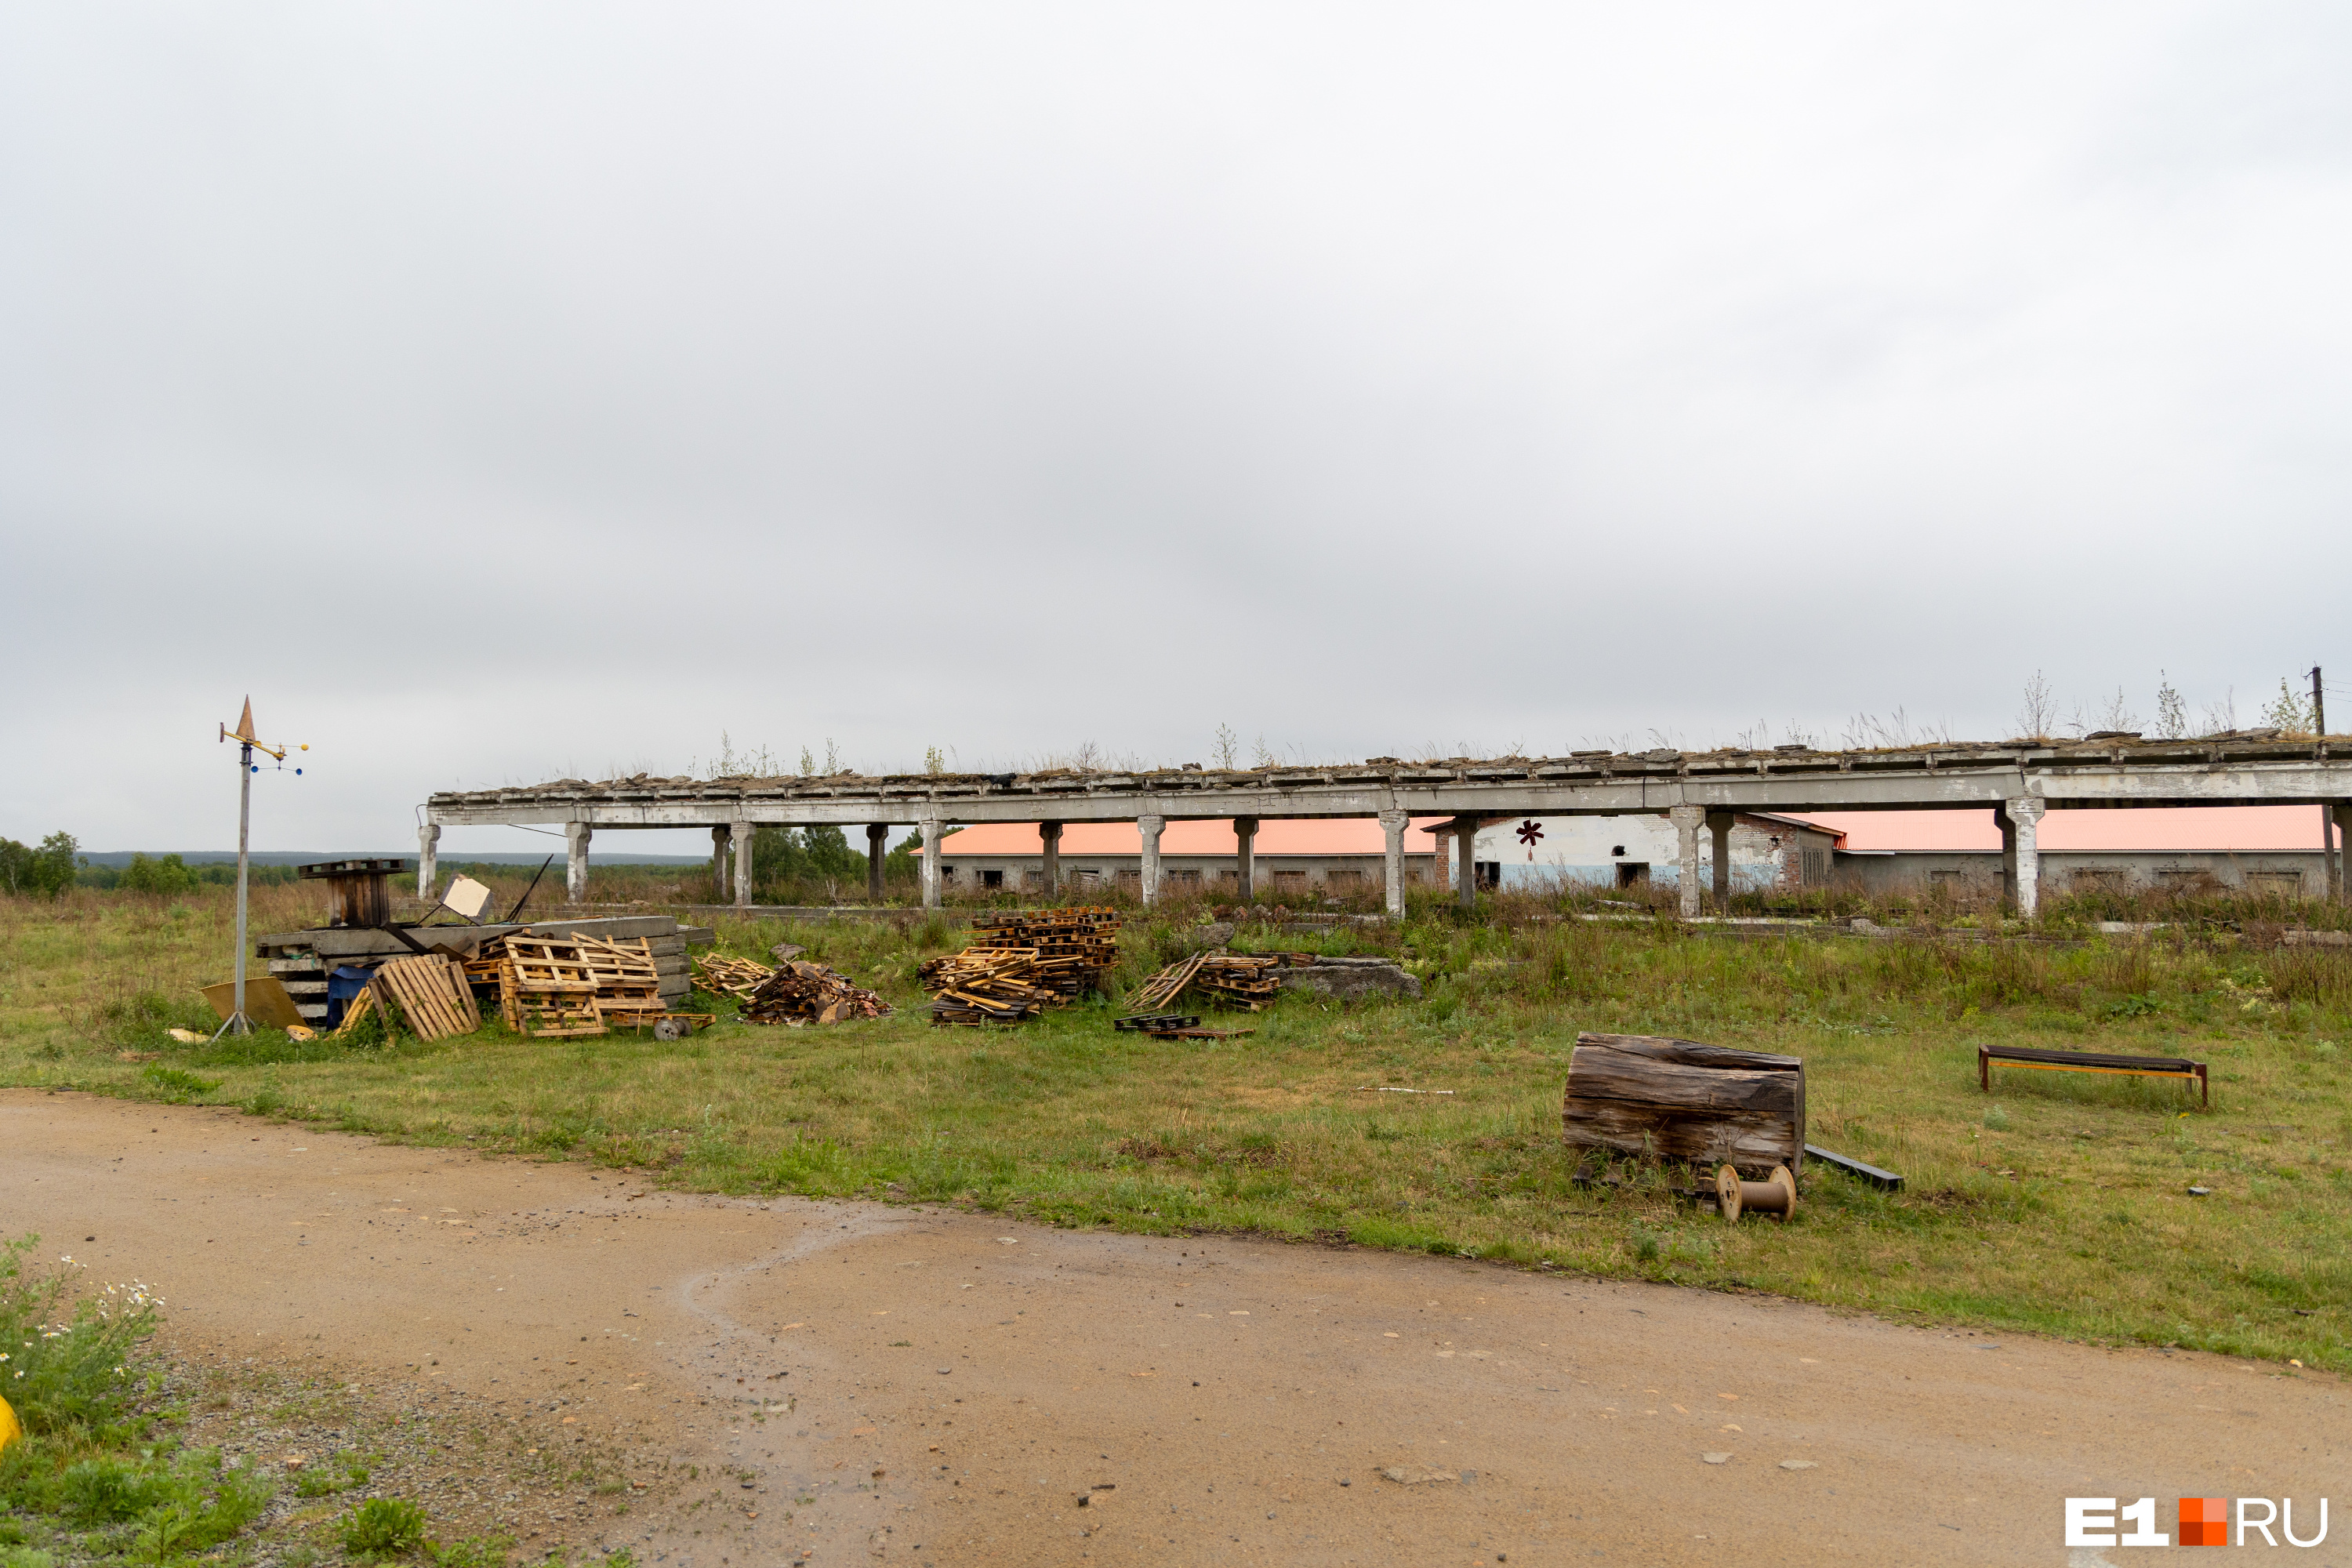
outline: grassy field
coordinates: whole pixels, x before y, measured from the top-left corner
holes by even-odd
[[[268,1034],[218,1047],[173,1047],[164,1026],[206,1022],[188,988],[226,973],[227,900],[205,893],[174,902],[75,891],[55,904],[0,901],[0,1081],[171,1100],[198,1100],[392,1138],[653,1170],[678,1189],[950,1201],[1065,1225],[1160,1231],[1218,1229],[1470,1255],[1613,1276],[1770,1291],[1849,1309],[2093,1340],[2191,1346],[2352,1371],[2352,951],[2275,945],[2275,929],[2079,942],[1700,936],[1665,921],[1596,925],[1559,903],[1515,902],[1474,925],[1433,900],[1403,923],[1321,939],[1244,925],[1234,945],[1391,952],[1425,979],[1424,1001],[1349,1006],[1287,999],[1242,1041],[1174,1046],[1113,1033],[1107,1003],[991,1032],[929,1028],[913,977],[919,958],[954,944],[945,926],[721,924],[720,947],[751,957],[788,938],[893,999],[895,1018],[819,1029],[722,1026],[674,1047],[631,1037],[534,1043],[492,1032],[461,1042],[358,1050]],[[1619,1166],[1620,1185],[1582,1185],[1559,1139],[1559,1097],[1577,1030],[1673,1034],[1804,1057],[1812,1140],[1906,1173],[1906,1191],[1889,1196],[1816,1168],[1795,1223],[1725,1223],[1671,1196],[1678,1173]],[[2213,1064],[2210,1113],[2175,1083],[2020,1072],[1978,1091],[1977,1042],[2196,1056]],[[1124,980],[1181,952],[1203,910],[1177,907],[1129,924]],[[301,889],[259,890],[257,930],[307,923]],[[1380,1084],[1453,1090],[1444,1097],[1364,1092]]]

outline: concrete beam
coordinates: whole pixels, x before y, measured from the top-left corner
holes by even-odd
[[[2352,756],[2326,756],[2321,746],[2265,742],[2196,742],[2158,746],[1987,747],[1895,753],[1711,754],[1233,772],[972,776],[590,786],[435,795],[426,805],[432,825],[551,825],[577,820],[613,828],[709,826],[737,821],[808,826],[940,817],[966,821],[1123,821],[1143,815],[1182,818],[1360,817],[1400,809],[1423,817],[1658,814],[1682,805],[1730,812],[1994,807],[2026,787],[2050,808],[2329,804],[2352,798]]]
[[[593,827],[585,822],[571,822],[564,826],[567,842],[567,868],[566,881],[568,900],[575,906],[587,902],[589,888],[589,847],[593,836]]]
[[[1666,813],[1677,834],[1678,854],[1678,904],[1680,916],[1687,921],[1697,918],[1701,910],[1698,861],[1699,831],[1705,817],[1705,811],[1697,805],[1676,805]]]
[[[1167,819],[1156,814],[1137,817],[1137,824],[1140,836],[1140,895],[1142,903],[1148,907],[1158,901],[1160,873],[1160,842]]]
[[[418,829],[419,849],[416,889],[419,898],[430,904],[435,900],[435,890],[437,880],[437,845],[442,831],[439,826],[429,824]]]
[[[928,817],[919,823],[922,840],[921,889],[922,904],[927,909],[939,909],[941,900],[941,877],[940,868],[940,821],[936,817]]]
[[[1730,835],[1736,820],[1735,814],[1710,810],[1705,818],[1711,836],[1712,876],[1715,908],[1718,914],[1729,912],[1732,891]]]
[[[888,826],[884,824],[868,824],[866,828],[868,848],[867,888],[869,903],[879,906],[885,898],[885,868]]]
[[[1401,811],[1382,813],[1379,819],[1383,829],[1387,911],[1392,919],[1402,919],[1405,912],[1404,858],[1403,840],[1411,821],[1409,815]]]
[[[753,875],[753,844],[754,826],[749,823],[736,823],[730,827],[733,858],[734,882],[734,904],[740,909],[751,906]]]
[[[1233,824],[1237,841],[1236,862],[1237,900],[1241,904],[1247,905],[1255,900],[1254,864],[1254,843],[1259,824],[1255,817],[1235,817]]]
[[[1057,900],[1061,885],[1059,858],[1063,825],[1056,820],[1039,823],[1041,848],[1043,895],[1046,901]]]

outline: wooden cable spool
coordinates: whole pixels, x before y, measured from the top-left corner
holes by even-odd
[[[1794,1215],[1798,1200],[1795,1180],[1786,1165],[1775,1165],[1765,1182],[1742,1181],[1735,1166],[1725,1164],[1718,1169],[1716,1185],[1720,1206],[1727,1222],[1736,1223],[1745,1211],[1770,1214],[1778,1220],[1785,1221]]]

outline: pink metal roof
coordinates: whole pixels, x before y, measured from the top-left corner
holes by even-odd
[[[2245,853],[2318,850],[2321,809],[2316,806],[2224,807],[2050,810],[2040,821],[2038,848],[2047,852]],[[1801,817],[1844,835],[1843,849],[1861,851],[1999,851],[2000,836],[1990,810],[1807,812]]]
[[[1385,835],[1378,820],[1362,818],[1263,820],[1255,839],[1255,853],[1259,857],[1385,854]],[[944,837],[940,847],[943,856],[1028,856],[1041,853],[1042,844],[1036,823],[976,825]],[[1162,856],[1234,856],[1239,845],[1230,819],[1168,821],[1160,840]],[[1060,847],[1063,855],[1140,856],[1140,832],[1133,823],[1070,823],[1064,826]],[[1406,854],[1430,854],[1436,848],[1426,825],[1449,819],[1429,817],[1409,826],[1403,841]]]

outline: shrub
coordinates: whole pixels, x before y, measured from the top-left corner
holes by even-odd
[[[122,1420],[138,1391],[127,1367],[138,1345],[153,1331],[156,1303],[141,1285],[110,1286],[64,1309],[70,1277],[60,1270],[28,1278],[23,1267],[38,1237],[0,1243],[0,1384],[28,1434],[94,1433]]]
[[[423,1546],[426,1517],[417,1503],[400,1498],[380,1498],[367,1500],[344,1520],[339,1532],[346,1551],[356,1556],[381,1557],[410,1554]]]

